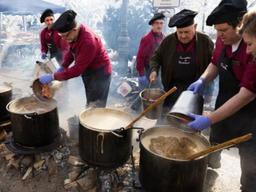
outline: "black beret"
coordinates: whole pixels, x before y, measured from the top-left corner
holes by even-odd
[[[222,0],[218,6],[214,9],[208,17],[206,21],[206,23],[208,26],[212,26],[212,25],[224,23],[239,19],[240,18],[247,12],[247,1],[245,0]]]
[[[76,23],[75,18],[77,14],[72,10],[68,10],[66,11],[60,15],[60,16],[54,23],[51,28],[54,30],[55,30],[61,33],[65,33],[73,29],[76,25]]]
[[[155,13],[154,15],[150,20],[148,24],[151,25],[152,25],[154,21],[160,19],[164,19],[165,17],[166,16],[162,13]]]
[[[176,26],[178,28],[182,28],[192,25],[194,22],[194,18],[198,13],[194,11],[186,9],[183,9],[183,10],[176,14],[171,17],[168,25],[170,27],[174,27]]]
[[[46,17],[53,16],[54,16],[54,14],[52,10],[50,9],[46,9],[42,14],[40,18],[40,22],[43,23]]]

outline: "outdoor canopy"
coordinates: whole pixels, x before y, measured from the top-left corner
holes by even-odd
[[[65,11],[65,7],[64,7],[54,4],[41,0],[0,0],[0,12],[3,12],[4,14],[19,15],[24,15],[41,14],[44,10],[48,8],[52,9],[54,13],[61,13]]]

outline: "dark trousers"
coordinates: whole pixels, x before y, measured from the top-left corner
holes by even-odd
[[[238,146],[240,158],[241,168],[242,172],[241,177],[241,191],[244,192],[255,192],[256,190],[256,140],[254,139],[253,139],[249,141],[241,144]]]
[[[83,81],[85,88],[86,95],[87,101],[87,106],[100,107],[106,107],[107,99],[109,91],[109,88],[111,80],[111,75],[107,74],[105,74],[104,69],[104,67],[96,70],[87,70],[82,76]]]

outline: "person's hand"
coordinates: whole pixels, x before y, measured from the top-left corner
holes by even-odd
[[[198,131],[201,131],[210,127],[212,123],[210,119],[207,117],[202,115],[190,114],[188,115],[195,120],[193,120],[193,121],[187,124],[190,128]]]
[[[193,91],[194,94],[199,93],[197,94],[202,94],[204,87],[204,82],[202,78],[199,78],[198,80],[189,85],[189,88],[188,86],[187,90],[192,91]]]
[[[144,75],[143,76],[139,76],[138,79],[139,83],[139,87],[143,89],[147,87],[148,83],[147,77]]]
[[[56,70],[57,73],[62,72],[66,69],[65,68],[61,66]]]
[[[156,83],[157,79],[157,72],[156,71],[152,71],[150,74],[149,81],[150,79],[150,83]]]
[[[43,59],[43,60],[47,58],[47,54],[43,52],[41,55],[41,59]]]
[[[47,75],[42,75],[39,79],[39,81],[43,84],[47,84],[51,83],[54,79],[53,78],[53,74],[45,74]]]

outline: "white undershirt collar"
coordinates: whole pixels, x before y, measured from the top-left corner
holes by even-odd
[[[237,48],[238,49],[240,44],[242,40],[241,38],[237,43],[233,44],[232,45],[232,52],[233,54],[236,50],[237,52]]]

